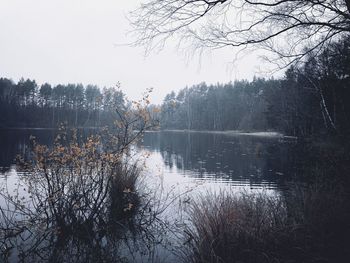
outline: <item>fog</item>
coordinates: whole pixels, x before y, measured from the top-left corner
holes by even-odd
[[[204,81],[208,83],[226,82],[245,78],[250,79],[255,75],[259,74],[259,62],[255,55],[246,56],[232,64],[235,55],[231,49],[212,51],[203,55],[192,56],[192,50],[178,48],[176,39],[172,39],[162,51],[152,53],[146,57],[143,48],[130,46],[134,39],[127,17],[129,12],[135,9],[139,5],[139,0],[125,1],[117,1],[107,0],[97,1],[85,0],[74,1],[68,0],[52,1],[36,0],[32,1],[4,0],[0,2],[0,29],[2,33],[2,39],[0,43],[0,71],[2,76],[18,81],[21,77],[34,79],[40,84],[47,82],[52,84],[69,83],[95,84],[101,86],[113,86],[120,81],[123,91],[132,99],[139,98],[141,92],[150,87],[154,88],[152,103],[160,103],[166,94],[173,90],[178,90]]]

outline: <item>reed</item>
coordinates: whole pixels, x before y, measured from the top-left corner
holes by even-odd
[[[208,193],[202,196],[191,207],[189,224],[185,232],[187,241],[183,252],[185,261],[192,262],[260,262],[345,262],[344,260],[349,258],[349,244],[346,240],[350,233],[349,221],[350,217],[346,195],[338,184],[336,189],[328,184],[314,184],[307,187],[303,187],[294,185],[284,194],[272,196],[266,193],[252,194],[245,193],[233,194],[222,192],[218,194]]]

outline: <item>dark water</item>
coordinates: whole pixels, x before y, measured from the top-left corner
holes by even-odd
[[[55,129],[0,129],[0,171],[5,171],[15,164],[16,157],[19,155],[22,156],[27,156],[30,154],[32,142],[30,141],[34,138],[37,143],[49,146],[52,145],[59,131]],[[96,133],[96,130],[92,129],[85,130],[79,130],[80,138],[85,138],[89,135]]]
[[[294,168],[292,164],[292,156],[290,152],[293,142],[282,141],[281,137],[269,136],[247,136],[231,135],[212,133],[203,133],[165,132],[150,132],[145,135],[142,144],[143,148],[151,152],[149,163],[151,167],[160,166],[167,177],[176,176],[216,183],[225,183],[235,187],[248,186],[252,188],[267,188],[272,189],[283,188],[286,180],[293,176],[294,172]]]
[[[248,185],[252,187],[259,187],[276,188],[283,187],[284,182],[293,175],[294,171],[292,164],[290,150],[292,142],[282,141],[280,137],[268,136],[234,136],[212,133],[165,132],[147,132],[138,147],[150,153],[148,164],[149,169],[161,168],[163,173],[183,177],[214,182],[224,182],[233,185]],[[16,155],[27,155],[30,151],[30,136],[35,136],[37,141],[42,144],[51,145],[58,132],[54,130],[39,129],[15,129],[11,130],[0,130],[0,171],[7,171],[15,162]],[[96,131],[90,130],[82,132],[83,135],[91,134]]]
[[[286,181],[293,177],[295,170],[293,156],[290,152],[294,142],[286,142],[278,136],[244,136],[215,133],[205,133],[165,132],[147,132],[142,140],[135,148],[136,152],[143,156],[147,155],[143,181],[144,187],[154,195],[154,203],[161,199],[160,204],[167,208],[159,218],[169,225],[178,226],[182,224],[184,219],[178,211],[184,209],[185,203],[197,192],[222,189],[238,191],[243,190],[262,190],[277,194],[285,188]],[[99,239],[102,247],[81,247],[81,243],[76,243],[76,251],[87,249],[92,251],[97,249],[101,255],[127,254],[126,258],[132,262],[167,262],[179,261],[171,251],[176,245],[174,233],[179,230],[171,231],[162,223],[153,227],[155,232],[151,233],[143,231],[140,236],[130,238],[138,241],[137,245],[130,245],[129,237],[122,242],[110,242],[109,244],[119,244],[112,248],[105,247],[105,238]],[[29,130],[13,130],[0,130],[0,180],[11,182],[11,176],[16,176],[15,161],[16,155],[30,155],[30,136],[35,136],[37,141],[42,144],[51,145],[58,131],[41,129]],[[80,131],[82,137],[97,132],[94,130]],[[130,253],[130,247],[136,249],[136,253]],[[143,234],[148,233],[152,238]],[[181,240],[177,245],[182,245]]]

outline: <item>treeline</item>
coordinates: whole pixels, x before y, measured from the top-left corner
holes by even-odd
[[[207,85],[204,83],[180,90],[178,94],[174,92],[168,94],[165,98],[161,108],[161,127],[167,129],[184,129],[207,130],[222,130],[267,129],[268,125],[263,115],[266,105],[260,92],[263,87],[267,87],[276,86],[277,82],[273,80],[256,79],[252,82],[242,81],[237,81],[233,83],[212,85]]]
[[[250,131],[257,130],[262,131],[271,130],[280,131],[289,135],[306,137],[324,134],[335,134],[348,135],[350,130],[350,37],[330,44],[322,53],[308,56],[303,63],[296,64],[288,68],[284,77],[280,79],[271,79],[255,78],[251,81],[237,81],[233,83],[210,85],[204,83],[180,90],[177,94],[172,92],[166,96],[161,107],[160,123],[163,129],[225,130],[245,130]]]
[[[94,85],[73,84],[52,86],[47,83],[40,86],[33,80],[28,79],[26,80],[22,79],[16,83],[9,79],[0,77],[0,127],[56,127],[63,123],[72,127],[93,127],[109,125],[115,121],[116,117],[115,107],[125,107],[126,103],[125,96],[121,90],[113,87],[100,89]]]

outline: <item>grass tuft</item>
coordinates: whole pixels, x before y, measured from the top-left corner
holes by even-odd
[[[315,185],[305,188],[294,186],[279,196],[272,196],[265,193],[253,194],[242,193],[237,195],[222,192],[218,194],[208,193],[204,195],[196,202],[192,206],[190,213],[190,224],[186,230],[187,242],[184,251],[186,261],[195,262],[246,262],[250,263],[279,262],[344,262],[344,258],[349,258],[349,244],[346,240],[350,233],[349,229],[349,211],[345,201],[346,197],[340,189],[325,185]]]

